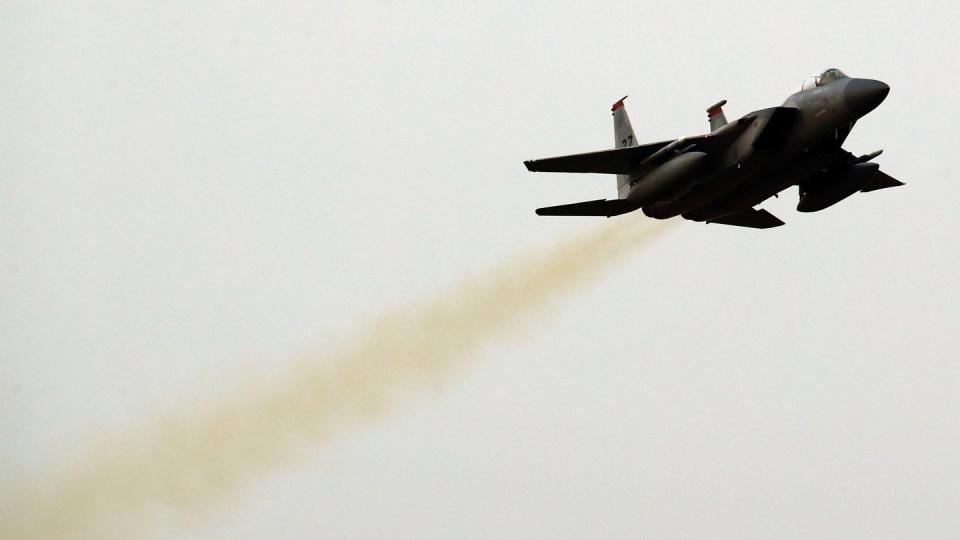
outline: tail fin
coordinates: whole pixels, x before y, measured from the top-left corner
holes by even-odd
[[[727,102],[725,99],[708,108],[707,111],[711,131],[715,131],[721,127],[725,126],[728,122],[722,108]]]
[[[625,96],[613,104],[611,109],[613,114],[615,141],[615,148],[622,148],[634,146],[637,144],[634,136],[634,132],[628,115],[624,107],[624,101],[627,96]],[[630,175],[617,175],[617,189],[619,198],[625,198],[629,191]]]

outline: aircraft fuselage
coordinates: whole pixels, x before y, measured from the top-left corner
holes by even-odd
[[[781,106],[757,110],[728,123],[723,112],[724,100],[707,109],[711,132],[701,136],[637,145],[622,99],[613,105],[615,149],[524,161],[530,171],[616,174],[618,199],[602,199],[536,209],[539,215],[571,216],[578,215],[614,216],[640,209],[649,217],[664,219],[682,215],[685,219],[756,228],[771,228],[784,223],[768,212],[752,207],[794,185],[799,186],[800,200],[796,210],[803,212],[820,211],[853,194],[898,186],[903,183],[879,171],[879,166],[870,162],[880,151],[856,157],[841,147],[857,120],[876,108],[886,97],[890,88],[878,80],[849,78],[838,69],[829,69],[805,82],[801,91],[788,97]]]
[[[826,86],[799,92],[789,97],[780,108],[754,111],[720,129],[745,121],[748,125],[725,149],[715,152],[700,180],[683,193],[676,193],[673,199],[652,202],[642,208],[647,215],[662,219],[680,215],[696,221],[704,221],[750,208],[788,188],[800,184],[822,172],[837,160],[842,143],[855,121],[875,108],[886,96],[889,87],[880,82],[867,79],[841,79]],[[781,138],[770,136],[768,142],[761,139],[768,126],[783,131]],[[784,127],[777,127],[777,115],[784,109],[794,109],[793,118],[780,120]],[[845,92],[851,83],[854,87],[852,93]],[[638,177],[637,184],[641,183],[644,177]]]

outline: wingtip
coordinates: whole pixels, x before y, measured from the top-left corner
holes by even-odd
[[[536,170],[534,167],[534,161],[532,160],[528,160],[523,162],[528,171],[532,172],[536,172]]]

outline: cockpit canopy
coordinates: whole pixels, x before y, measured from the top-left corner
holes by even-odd
[[[839,79],[848,78],[848,76],[840,70],[835,68],[831,68],[824,71],[818,76],[809,77],[804,82],[802,86],[802,90],[807,90],[818,87],[824,86]]]

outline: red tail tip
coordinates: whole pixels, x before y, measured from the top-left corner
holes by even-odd
[[[624,100],[629,96],[625,96],[612,105],[611,111],[614,112],[618,110],[619,109],[624,107]]]
[[[722,113],[722,108],[727,102],[727,100],[721,100],[707,109],[708,117],[711,118],[720,113]]]

